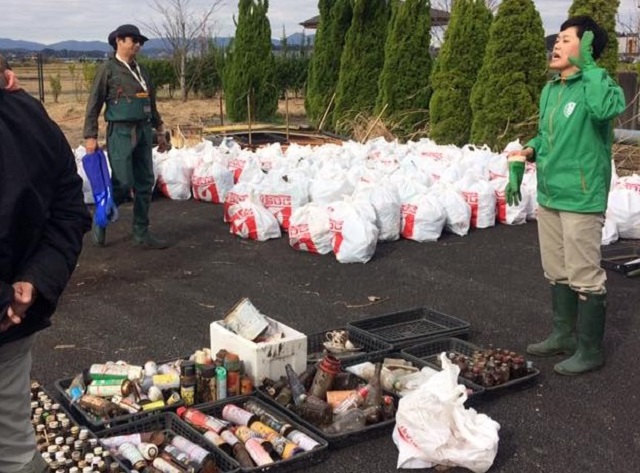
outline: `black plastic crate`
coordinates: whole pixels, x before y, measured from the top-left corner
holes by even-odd
[[[320,446],[310,451],[304,452],[287,459],[283,459],[268,465],[262,466],[258,466],[251,468],[241,467],[241,472],[263,472],[270,471],[287,472],[296,470],[323,462],[328,456],[328,442],[312,430],[308,428],[288,411],[280,409],[274,403],[254,395],[244,395],[204,404],[197,405],[193,407],[202,413],[222,419],[222,412],[224,407],[228,404],[234,404],[240,407],[248,400],[254,401],[266,410],[273,413],[273,415],[307,435],[320,444]],[[207,444],[209,442],[203,437],[203,439]]]
[[[602,268],[618,272],[629,276],[636,275],[638,270],[640,270],[640,245],[626,244],[622,244],[609,247],[602,247],[601,252],[601,264]]]
[[[446,338],[432,341],[404,349],[402,353],[406,355],[408,359],[413,359],[417,361],[422,361],[428,365],[436,369],[441,369],[437,359],[441,352],[450,352],[470,356],[477,350],[483,349],[478,346],[462,340],[454,338]],[[533,367],[530,373],[497,386],[487,387],[480,385],[467,379],[459,375],[459,380],[466,385],[470,386],[474,389],[482,389],[487,393],[496,393],[501,392],[513,387],[526,385],[538,377],[540,372],[537,368]]]
[[[342,433],[332,434],[325,432],[319,427],[305,420],[301,416],[284,406],[279,404],[263,390],[258,387],[257,392],[258,396],[263,399],[279,411],[295,419],[297,422],[327,441],[330,448],[340,448],[348,446],[358,442],[369,440],[373,438],[381,436],[390,432],[395,424],[395,418],[387,420],[371,425],[367,425],[359,430]],[[383,391],[383,395],[388,395],[392,397],[396,408],[398,407],[399,397],[394,393]],[[365,380],[359,377],[365,385]]]
[[[373,337],[364,332],[347,327],[335,328],[315,333],[307,336],[308,344],[308,350],[307,363],[315,363],[321,360],[326,354],[324,344],[326,340],[326,334],[335,330],[344,330],[348,332],[350,341],[357,347],[361,347],[361,350],[355,352],[341,353],[330,353],[344,363],[362,360],[367,361],[370,357],[390,352],[392,349],[392,345],[386,342]]]
[[[234,472],[239,472],[239,464],[225,453],[205,440],[203,436],[182,421],[176,414],[169,412],[161,413],[153,416],[131,421],[124,425],[117,426],[103,431],[97,434],[99,439],[103,439],[115,436],[156,431],[162,431],[169,442],[174,437],[179,435],[185,438],[211,452],[213,458],[217,464],[221,473]],[[116,461],[120,464],[124,471],[131,471],[121,462],[116,457]]]
[[[363,331],[369,335],[392,345],[393,349],[397,350],[429,340],[440,338],[456,336],[467,336],[471,325],[463,320],[426,308],[415,308],[407,310],[380,316],[372,317],[347,323],[348,327]]]
[[[184,405],[182,399],[174,404],[149,411],[142,411],[138,413],[122,415],[106,419],[101,418],[89,412],[76,403],[71,403],[71,396],[66,392],[74,378],[67,378],[55,382],[55,387],[59,394],[59,398],[64,406],[70,411],[73,416],[81,425],[85,425],[93,431],[98,432],[107,429],[139,419],[155,415],[159,413],[174,411],[179,407]]]
[[[431,364],[417,357],[408,355],[402,351],[398,352],[394,352],[385,354],[378,354],[369,358],[369,359],[353,362],[349,361],[343,363],[343,368],[344,368],[368,361],[374,363],[381,362],[386,358],[397,358],[412,362],[414,366],[420,369],[426,366],[431,368],[435,368]],[[469,381],[467,379],[460,377],[459,382],[472,391],[468,395],[468,401],[474,401],[485,392],[485,388]]]

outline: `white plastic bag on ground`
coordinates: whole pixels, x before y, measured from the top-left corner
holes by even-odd
[[[619,235],[616,223],[610,215],[608,209],[605,216],[605,220],[603,228],[602,237],[602,245],[608,245],[614,243],[619,240]]]
[[[290,246],[296,250],[325,255],[332,251],[332,245],[331,241],[333,235],[330,229],[329,213],[326,207],[313,203],[309,203],[304,206],[294,210],[290,218],[288,234]]]
[[[233,187],[233,173],[223,166],[215,161],[207,160],[197,165],[191,178],[192,193],[195,200],[198,200],[220,204],[224,202],[228,193]]]
[[[265,241],[269,239],[281,237],[280,227],[278,222],[271,212],[265,208],[251,196],[241,202],[232,206],[229,211],[230,219],[230,233],[245,238],[261,241]]]
[[[187,200],[191,198],[191,178],[194,169],[193,164],[193,159],[189,157],[189,153],[188,149],[172,149],[166,153],[167,157],[158,162],[158,185],[160,190],[164,195],[173,200]]]
[[[446,212],[442,205],[435,195],[429,193],[415,196],[408,202],[402,205],[402,228],[401,233],[403,238],[421,242],[437,241],[440,237],[446,222]]]
[[[400,239],[401,215],[401,203],[399,194],[396,187],[388,180],[384,180],[376,183],[359,183],[354,192],[354,199],[358,200],[362,199],[372,205],[376,214],[376,225],[379,231],[379,241],[394,241]]]
[[[620,238],[636,239],[640,239],[640,175],[634,175],[632,176],[620,178],[617,183],[615,188],[610,192],[608,202],[608,214],[616,223]]]
[[[378,238],[378,229],[375,224],[375,211],[370,204],[360,201],[354,201],[350,199],[340,202],[335,202],[329,207],[330,219],[330,226],[332,234],[332,248],[337,260],[342,263],[366,263],[374,256]]]
[[[285,175],[281,177],[271,173],[262,181],[258,187],[258,193],[261,203],[275,216],[283,230],[287,231],[290,225],[290,218],[293,210],[301,207],[308,203],[309,199],[308,186],[307,180],[301,180],[287,179]]]
[[[471,222],[471,208],[462,195],[453,185],[443,182],[439,182],[432,187],[432,191],[445,209],[447,217],[445,228],[449,231],[460,236],[464,236],[468,234]]]
[[[517,205],[513,206],[507,205],[506,198],[505,189],[508,183],[508,178],[498,178],[489,182],[494,187],[496,196],[496,215],[499,223],[510,225],[517,225],[526,223],[527,211],[527,206],[523,196],[523,200]]]
[[[241,202],[249,198],[249,197],[255,190],[255,186],[245,183],[238,183],[228,192],[224,202],[223,221],[228,223],[230,220],[230,210],[232,206]]]
[[[487,180],[480,175],[473,172],[467,172],[463,178],[457,184],[465,200],[471,209],[471,228],[487,228],[495,225],[496,217],[496,198],[494,189]]]
[[[464,386],[457,383],[459,368],[451,363],[443,353],[440,357],[443,370],[429,378],[426,382],[400,399],[393,435],[393,439],[399,450],[397,468],[429,468],[439,465],[466,468],[476,473],[484,473],[492,466],[498,449],[500,425],[484,414],[479,414],[473,409],[463,407],[467,398]]]

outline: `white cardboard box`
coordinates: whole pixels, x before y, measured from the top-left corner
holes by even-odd
[[[267,342],[255,343],[229,330],[223,325],[223,321],[215,321],[210,324],[211,351],[213,356],[221,349],[236,353],[244,363],[246,373],[252,378],[254,385],[258,386],[265,377],[276,380],[281,376],[286,375],[285,364],[291,364],[296,373],[300,374],[306,369],[307,351],[307,336],[285,325],[267,317],[271,323],[277,325],[278,330],[284,333],[284,337],[275,342]]]

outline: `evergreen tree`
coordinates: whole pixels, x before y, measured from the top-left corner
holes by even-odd
[[[472,90],[471,100],[473,119],[471,134],[471,141],[478,144],[486,143],[495,150],[502,150],[507,143],[519,137],[526,140],[535,134],[539,95],[546,80],[547,61],[542,20],[532,0],[504,0],[500,6],[490,29],[488,41],[482,67],[477,81]]]
[[[340,67],[340,61],[346,34],[351,24],[352,16],[351,0],[320,0],[318,5],[320,13],[320,22],[314,41],[314,50],[310,62],[305,100],[305,109],[309,121],[316,125],[320,122],[336,90]]]
[[[392,17],[385,46],[385,54],[384,65],[379,80],[379,90],[376,109],[378,113],[386,106],[386,115],[395,126],[395,132],[403,134],[410,133],[425,120],[429,102],[430,91],[429,84],[432,63],[430,53],[431,29],[430,0],[406,0],[402,2],[393,0]]]
[[[342,53],[333,118],[334,128],[345,132],[348,128],[347,123],[359,113],[373,113],[378,93],[378,80],[384,64],[384,48],[391,11],[390,0],[353,0],[353,17],[351,26],[347,33],[344,48]]]
[[[453,144],[461,146],[469,142],[471,133],[471,92],[481,68],[493,16],[483,0],[457,0],[453,6],[450,20],[431,80],[433,92],[430,103],[430,138],[441,144]]]
[[[617,79],[618,53],[618,44],[616,30],[616,17],[620,2],[619,0],[574,0],[569,10],[569,16],[574,16],[585,15],[589,16],[608,32],[608,43],[602,55],[598,61],[599,65],[607,70],[612,78]]]
[[[270,121],[276,114],[278,103],[278,92],[275,79],[275,61],[272,49],[270,24],[267,15],[269,4],[268,0],[240,0],[238,8],[239,12],[236,24],[236,34],[231,46],[223,80],[225,95],[226,112],[230,121],[244,121],[248,119],[247,111],[247,96],[251,96],[251,121]]]

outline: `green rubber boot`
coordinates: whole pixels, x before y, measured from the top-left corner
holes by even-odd
[[[577,350],[573,356],[555,365],[554,369],[557,373],[565,375],[577,375],[598,369],[604,365],[604,356],[602,348],[602,343],[604,332],[606,308],[606,294],[592,294],[580,293],[578,308],[578,320],[577,324],[578,344]]]
[[[106,228],[101,227],[97,225],[94,220],[92,224],[91,233],[92,241],[95,246],[100,247],[105,246],[106,238]]]
[[[553,314],[553,329],[551,334],[548,338],[541,342],[528,345],[526,349],[527,353],[535,356],[546,357],[561,354],[574,354],[577,345],[574,333],[575,329],[578,310],[578,294],[565,284],[553,284],[551,287]]]
[[[144,248],[151,249],[164,249],[169,247],[169,243],[164,240],[157,238],[150,233],[149,233],[148,229],[134,226],[133,235],[133,239],[134,245]]]

